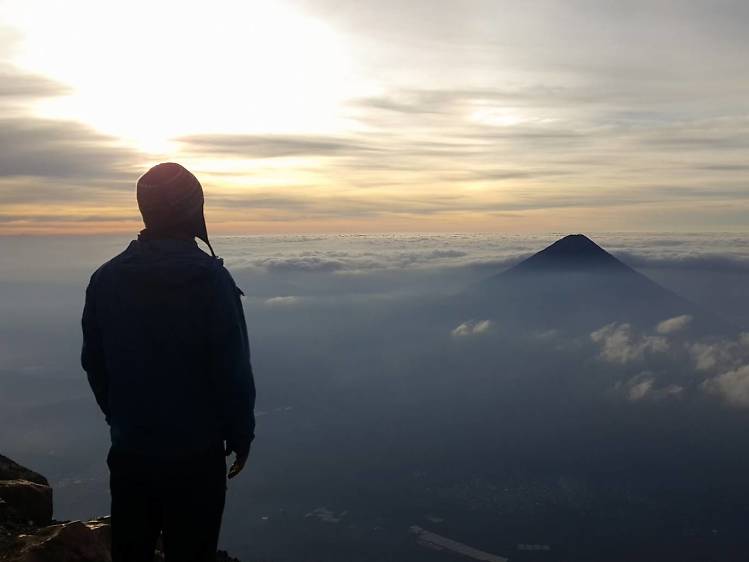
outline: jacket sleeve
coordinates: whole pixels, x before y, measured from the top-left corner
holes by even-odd
[[[105,416],[108,424],[110,413],[108,405],[108,377],[105,364],[101,335],[96,315],[96,307],[93,277],[86,290],[85,303],[82,318],[83,343],[81,354],[81,363],[84,370],[87,374],[88,380],[97,402]]]
[[[228,449],[237,453],[242,454],[249,450],[254,434],[255,421],[254,417],[255,389],[253,373],[250,360],[250,351],[246,323],[240,298],[241,292],[226,269],[221,267],[216,276],[213,290],[209,325],[210,335],[212,374],[220,402],[224,434]]]

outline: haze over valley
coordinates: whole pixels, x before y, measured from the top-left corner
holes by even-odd
[[[741,560],[747,546],[743,528],[749,499],[744,481],[749,455],[741,445],[749,415],[749,288],[749,238],[735,235],[601,234],[588,236],[461,234],[247,236],[217,238],[213,243],[243,289],[258,389],[258,435],[247,473],[231,483],[221,544],[243,560],[462,560],[490,555],[492,560],[633,560],[644,551],[656,559]],[[106,430],[78,364],[80,311],[85,283],[93,268],[125,246],[126,238],[5,238],[1,240],[0,437],[4,453],[45,473],[54,484],[57,518],[77,518],[107,512]]]

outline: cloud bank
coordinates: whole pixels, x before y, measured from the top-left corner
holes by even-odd
[[[656,334],[636,333],[630,325],[613,323],[591,333],[590,339],[599,349],[598,360],[625,367],[624,378],[616,382],[612,389],[633,401],[645,399],[662,399],[680,396],[689,391],[716,397],[728,405],[738,407],[749,407],[749,333],[743,332],[732,338],[705,337],[698,339],[683,336],[682,330],[692,320],[688,315],[663,320],[655,328]],[[626,369],[646,369],[633,375]]]

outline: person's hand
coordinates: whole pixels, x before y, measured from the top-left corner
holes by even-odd
[[[242,452],[237,452],[236,456],[234,461],[229,469],[227,478],[232,479],[241,472],[245,465],[247,461],[249,454],[249,447],[246,451]],[[231,449],[227,449],[227,456],[232,453]]]

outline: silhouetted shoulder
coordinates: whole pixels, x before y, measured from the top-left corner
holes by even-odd
[[[91,275],[89,281],[89,286],[94,285],[100,277],[105,276],[107,272],[118,264],[129,251],[133,243],[132,241],[127,248],[115,256],[98,267]]]
[[[91,283],[98,284],[114,277],[147,279],[165,285],[179,285],[192,282],[200,283],[226,274],[222,259],[213,256],[203,251],[194,241],[178,240],[155,240],[149,241],[133,240],[125,250],[99,267],[91,276]]]
[[[238,287],[233,277],[227,268],[225,267],[221,258],[215,258],[208,256],[213,262],[212,273],[215,289],[233,292],[240,296],[244,296],[244,292]]]

